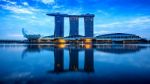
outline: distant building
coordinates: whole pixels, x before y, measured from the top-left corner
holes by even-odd
[[[22,28],[22,32],[23,36],[29,40],[37,40],[42,36],[39,34],[27,34],[25,30],[23,29],[25,28]]]
[[[134,43],[139,42],[142,38],[139,36],[133,34],[119,33],[114,33],[110,34],[106,34],[97,36],[94,38],[98,41],[96,42],[114,42],[127,43]]]

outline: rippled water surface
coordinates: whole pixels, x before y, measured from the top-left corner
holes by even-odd
[[[137,84],[150,83],[150,45],[115,45],[92,45],[88,44],[84,45],[66,45],[62,44],[52,45],[44,45],[31,44],[33,45],[21,44],[1,44],[0,47],[0,84],[4,83],[8,84],[17,83],[29,84],[27,83],[34,84],[41,83],[48,84],[46,83],[55,84],[83,84],[81,83],[87,84],[91,83],[91,84],[95,83],[100,84],[113,84],[111,83],[118,84],[124,84],[122,83],[129,84]]]

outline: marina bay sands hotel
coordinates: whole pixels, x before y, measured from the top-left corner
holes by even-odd
[[[70,43],[81,44],[88,43],[92,44],[94,43],[98,44],[107,43],[120,43],[124,44],[133,43],[138,43],[142,42],[142,38],[139,36],[133,34],[121,33],[116,33],[100,35],[94,37],[94,16],[96,15],[92,14],[86,14],[76,15],[72,15],[56,13],[50,13],[45,15],[52,16],[55,18],[55,24],[54,35],[42,37],[41,36],[40,34],[33,34],[29,35],[25,33],[24,29],[23,28],[22,32],[24,36],[24,37],[28,39],[29,40],[25,41],[30,43],[30,42],[47,43],[65,43],[69,44]],[[65,17],[69,18],[70,26],[69,36],[64,37],[64,19]],[[84,36],[80,35],[79,34],[79,18],[84,18]]]
[[[62,14],[58,13],[51,13],[46,15],[50,16],[54,16],[55,18],[55,25],[54,36],[55,38],[64,37],[64,19],[65,17],[69,17],[70,27],[70,28],[69,36],[76,37],[74,36],[79,36],[79,18],[84,18],[84,25],[85,33],[85,37],[92,38],[93,36],[93,28],[94,24],[93,26],[94,18],[94,14],[89,14],[75,15]]]

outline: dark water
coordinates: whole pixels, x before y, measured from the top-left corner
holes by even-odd
[[[35,45],[15,44],[11,44],[13,45],[7,44],[8,45],[1,44],[0,47],[0,84],[6,83],[9,84],[38,84],[36,83],[45,84],[99,84],[149,84],[150,82],[150,45],[94,45],[94,46],[86,44],[87,45],[65,45],[61,44],[57,45]]]

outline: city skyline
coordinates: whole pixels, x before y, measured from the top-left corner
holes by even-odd
[[[90,13],[95,14],[94,27],[94,35],[104,34],[113,33],[129,33],[138,35],[144,38],[150,39],[150,35],[149,31],[150,25],[150,5],[149,7],[150,1],[148,0],[144,0],[146,1],[140,0],[127,0],[123,1],[115,0],[102,0],[104,1],[96,0],[85,0],[87,1],[81,0],[72,0],[74,1],[66,0],[0,0],[0,15],[1,13],[0,19],[1,23],[0,34],[1,35],[0,39],[24,39],[20,29],[24,28],[32,33],[35,33],[40,34],[43,36],[53,35],[54,31],[54,18],[52,17],[46,16],[46,13],[55,13],[57,12],[71,14],[78,14],[76,15]],[[69,35],[69,20],[68,18],[64,18],[64,26],[65,30],[64,31],[64,35],[67,36]],[[84,20],[80,18],[79,23],[79,33],[80,35],[84,35]]]

